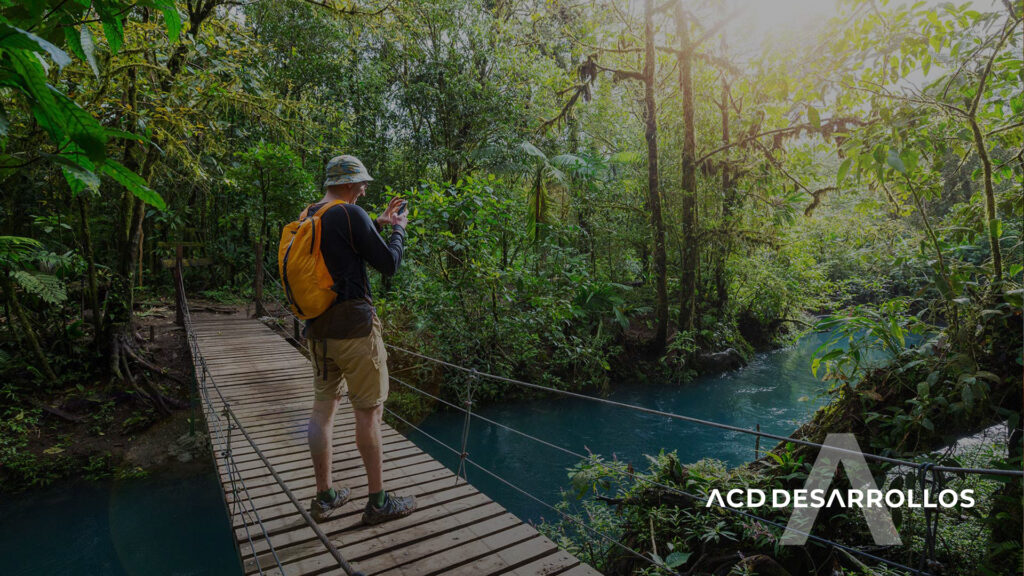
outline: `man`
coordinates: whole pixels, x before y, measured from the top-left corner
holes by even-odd
[[[313,461],[317,492],[311,503],[311,515],[319,522],[327,519],[350,499],[351,489],[331,486],[333,424],[336,407],[346,388],[355,416],[356,444],[366,469],[369,497],[363,516],[363,523],[375,524],[410,514],[416,507],[415,497],[401,497],[385,492],[382,475],[381,419],[389,388],[387,355],[381,334],[381,325],[372,304],[366,267],[367,263],[386,275],[394,274],[401,263],[407,218],[401,198],[392,199],[386,211],[373,223],[365,211],[355,204],[364,195],[368,182],[373,180],[359,159],[347,154],[333,158],[326,167],[325,196],[309,210],[310,215],[326,203],[342,199],[346,203],[333,206],[321,215],[322,234],[321,251],[338,296],[333,306],[306,326],[316,372],[314,403],[308,429],[308,441]],[[379,233],[385,225],[391,225],[390,238],[386,243]]]

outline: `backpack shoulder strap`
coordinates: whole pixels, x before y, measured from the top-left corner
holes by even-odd
[[[326,203],[322,206],[314,213],[311,216],[308,211],[317,204],[310,204],[302,211],[299,217],[300,222],[310,216],[317,217],[321,216],[329,209],[340,204],[346,204],[345,200],[334,200]]]
[[[348,221],[349,239],[350,245],[354,253],[358,256],[359,252],[354,243],[352,228],[351,217],[346,206],[343,210],[345,213]],[[370,291],[367,278],[365,274],[365,267],[364,269],[363,280],[365,299],[370,305],[374,304],[370,295]]]
[[[348,210],[346,206],[345,208],[342,208],[345,213],[348,222],[349,242],[352,249],[354,253],[358,255],[359,253],[357,249],[354,244],[354,239],[352,230],[352,226],[351,217]]]

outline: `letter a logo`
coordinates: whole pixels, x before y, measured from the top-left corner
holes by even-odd
[[[843,464],[852,489],[864,492],[877,489],[876,485],[854,435],[847,433],[828,434],[804,486],[808,493],[814,490],[827,490],[830,485],[840,463]],[[866,521],[876,545],[898,545],[902,543],[888,510],[881,502],[874,506],[868,506],[866,502],[862,508]],[[809,533],[820,510],[819,508],[803,507],[794,509],[780,542],[783,545],[802,545],[806,543]]]

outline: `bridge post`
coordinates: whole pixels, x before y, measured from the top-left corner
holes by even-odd
[[[182,269],[183,253],[183,246],[179,243],[176,248],[174,271],[176,306],[176,324],[180,326],[184,326],[183,302],[184,294],[182,293],[183,287]]]
[[[460,475],[468,485],[468,470],[466,466],[468,440],[472,413],[474,387],[477,380],[477,370],[473,368],[467,381],[465,391],[465,397],[463,401],[465,415],[462,432],[461,443],[460,461],[455,480],[457,486]]]
[[[257,243],[255,252],[256,256],[254,282],[254,292],[255,314],[257,317],[268,316],[263,304],[264,266],[263,261],[263,243],[261,241]]]

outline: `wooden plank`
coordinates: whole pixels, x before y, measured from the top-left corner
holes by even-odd
[[[500,507],[479,493],[459,498],[449,499],[430,505],[435,497],[448,496],[458,491],[454,489],[433,497],[423,496],[425,507],[404,518],[374,526],[364,526],[359,515],[343,520],[344,530],[332,532],[329,537],[347,559],[351,558],[360,570],[373,559],[387,555],[392,548],[401,547],[411,541],[422,541],[431,534],[432,522],[445,518],[470,518],[478,513],[470,511],[489,506],[484,512],[485,519],[500,511]],[[311,549],[315,554],[300,561],[287,564],[287,570],[291,573],[303,574],[320,571],[336,565],[333,557],[320,546],[319,550]],[[392,547],[384,548],[376,544],[383,539],[389,539]],[[470,488],[462,487],[461,492],[473,492]],[[382,562],[389,566],[395,563],[386,559]],[[307,545],[313,541],[307,540]]]
[[[547,555],[526,564],[518,567],[507,573],[510,576],[552,576],[558,574],[562,574],[571,569],[581,566],[580,561],[572,555],[567,552],[560,550]],[[595,570],[591,569],[590,576],[600,576],[600,573]]]
[[[433,461],[428,460],[409,466],[409,470],[396,479],[394,478],[386,485],[397,491],[409,488],[420,489],[410,480],[403,480],[403,478],[411,478],[417,474],[442,472]],[[286,501],[280,492],[275,492],[266,497],[255,498],[252,505],[258,509],[267,509],[269,514],[273,513],[276,508]],[[297,521],[301,523],[302,519],[292,518],[269,518],[263,523],[273,532],[279,532],[288,528],[291,522]],[[354,489],[358,491],[365,489],[365,472],[361,469],[348,478],[341,484],[348,484]],[[302,502],[308,502],[315,494],[315,485],[311,483],[298,491],[292,490],[293,494]],[[441,490],[454,486],[450,480],[442,476],[439,480],[446,480],[447,484],[432,487]],[[338,519],[343,517],[338,515]]]
[[[478,576],[482,574],[497,574],[507,570],[537,562],[542,562],[549,557],[557,554],[558,550],[557,546],[547,538],[539,536],[526,540],[450,570],[444,571],[444,574],[454,576]],[[578,560],[567,555],[569,559],[578,564]],[[550,574],[558,571],[553,569],[543,573]],[[551,562],[550,566],[557,566],[558,562]]]
[[[203,410],[210,431],[218,473],[229,509],[233,509],[232,528],[247,573],[279,574],[271,546],[289,575],[338,571],[336,563],[298,513],[255,450],[239,431],[231,431],[231,471],[225,456],[227,436],[215,434],[215,427],[228,424],[221,412],[226,404],[303,506],[316,494],[306,436],[313,395],[313,370],[307,357],[283,340],[281,333],[253,319],[198,314],[193,322],[209,376],[205,379],[210,403]],[[356,568],[370,574],[430,576],[443,573],[466,576],[480,574],[583,574],[594,576],[598,573],[580,562],[456,476],[391,427],[382,426],[385,483],[389,490],[418,497],[419,509],[410,516],[373,527],[362,525],[361,518],[367,495],[365,468],[354,442],[354,413],[344,398],[334,418],[332,482],[353,489],[352,500],[320,526]],[[232,478],[239,493],[232,491]]]
[[[382,570],[372,570],[372,574],[431,576],[485,556],[492,552],[538,536],[532,527],[523,524],[511,514],[507,514],[516,522],[510,529],[503,523],[486,523],[468,526],[458,534],[462,538],[455,540],[451,539],[454,534],[437,542],[429,541],[405,548],[391,554],[394,568]]]
[[[366,531],[367,527],[361,524],[362,505],[355,503],[356,513],[347,513],[344,521],[352,528],[332,537],[332,541],[342,550],[345,557],[354,563],[395,548],[407,545],[411,541],[424,538],[428,535],[454,530],[467,523],[483,521],[504,513],[502,508],[479,494],[472,500],[467,498],[436,504],[438,512],[417,518],[411,517],[419,515],[420,510],[408,517],[419,524],[409,523],[399,527],[393,526],[390,532],[372,533]],[[278,558],[284,563],[291,564],[306,560],[304,564],[288,567],[296,573],[305,573],[315,569],[325,561],[330,565],[333,561],[333,557],[322,558],[324,549],[319,540],[310,540],[287,546],[278,546],[275,540],[275,550]],[[257,571],[257,563],[264,568],[273,563],[273,555],[265,551],[258,557],[246,561],[244,567],[247,572]],[[441,502],[436,498],[424,498],[424,506],[430,505],[432,501]],[[453,508],[453,501],[461,507]]]
[[[361,467],[361,458],[356,451],[344,451],[340,449],[335,451],[333,478],[335,482],[340,482],[347,478],[349,469]],[[301,470],[292,473],[279,474],[289,487],[289,489],[300,488],[313,485],[312,471]],[[265,487],[272,484],[276,487],[276,482],[267,470],[265,476],[255,476],[244,479],[250,491],[254,496],[267,494]],[[403,457],[394,463],[400,463],[404,466],[412,466],[416,461],[429,462],[437,462],[421,453],[408,457]],[[222,480],[227,481],[227,468],[222,466],[218,469]]]

